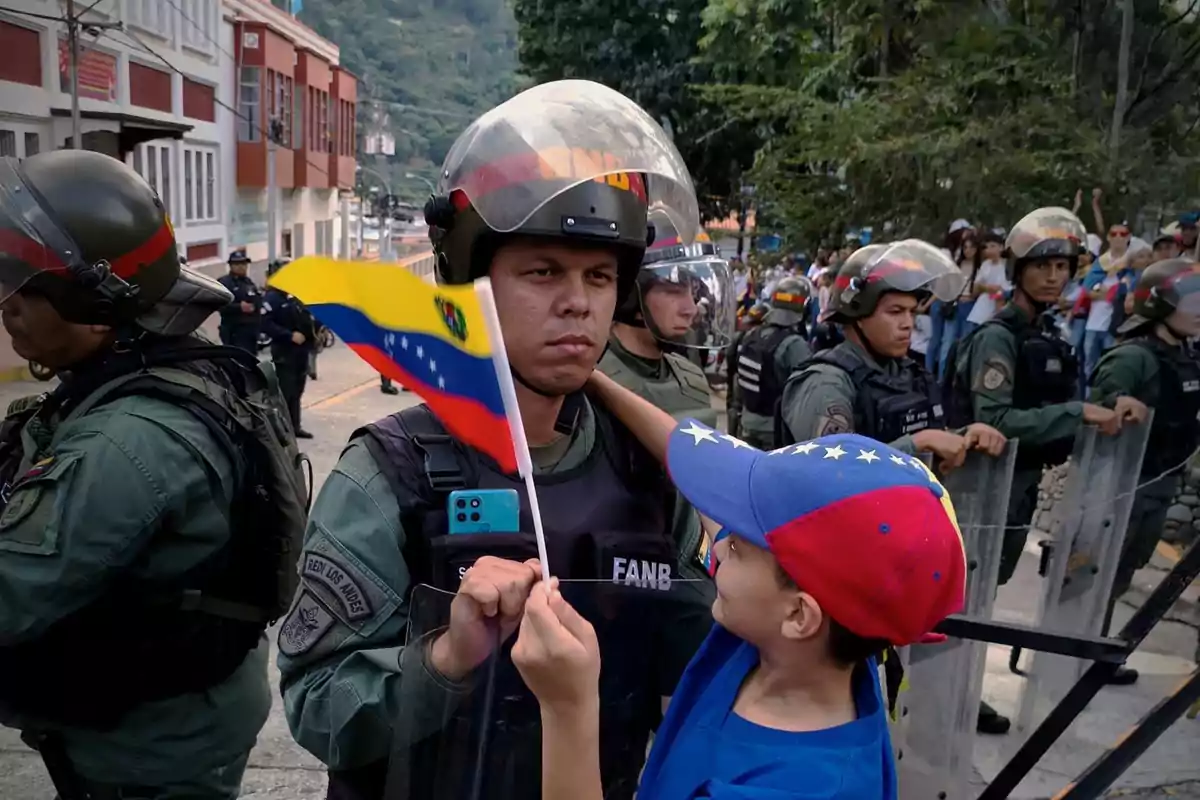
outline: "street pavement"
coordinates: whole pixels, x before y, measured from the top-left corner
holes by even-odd
[[[1049,798],[1124,734],[1137,719],[1192,671],[1200,618],[1198,588],[1194,585],[1166,620],[1154,632],[1129,662],[1143,672],[1136,686],[1106,688],[1012,797]],[[304,427],[315,434],[314,440],[301,443],[313,462],[315,482],[319,489],[353,429],[416,402],[414,395],[386,396],[379,391],[378,376],[341,343],[319,357],[319,380],[309,383],[304,399]],[[261,799],[324,798],[326,780],[322,764],[292,742],[277,696],[271,715],[255,749],[245,781],[243,797]],[[1167,798],[1200,798],[1200,720],[1180,720],[1122,777],[1114,796],[1160,800]],[[14,732],[0,728],[0,800],[49,800],[54,793],[36,755],[23,746]],[[1031,623],[1041,591],[1035,548],[1032,542],[1015,577],[998,595],[998,618]],[[984,696],[1003,713],[1015,715],[1023,679],[1008,672],[1006,648],[991,647]],[[1029,733],[1015,730],[1006,737],[978,737],[975,752],[978,789],[993,776]],[[1170,562],[1160,554],[1150,568],[1139,573],[1136,587],[1126,598],[1137,602],[1164,574]],[[14,398],[46,390],[48,383],[0,383],[0,409]],[[1118,611],[1118,624],[1126,619],[1132,608],[1123,602]]]

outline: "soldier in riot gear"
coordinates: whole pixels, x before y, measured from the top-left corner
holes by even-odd
[[[847,340],[831,349],[816,354],[787,380],[777,418],[777,442],[781,445],[835,433],[860,432],[908,453],[931,452],[949,467],[957,466],[971,447],[990,449],[1003,440],[988,425],[974,426],[961,435],[946,431],[937,389],[922,366],[907,357],[916,306],[930,294],[954,297],[962,281],[961,273],[945,255],[929,244],[913,239],[898,243],[860,248],[841,266],[825,318],[841,325]]]
[[[0,436],[0,723],[21,729],[25,741],[38,750],[62,800],[110,800],[131,797],[233,800],[270,702],[264,629],[287,608],[294,586],[286,581],[302,531],[307,498],[296,464],[299,458],[268,370],[243,350],[213,346],[195,334],[205,319],[232,299],[220,283],[180,268],[172,226],[156,193],[128,165],[100,153],[67,150],[0,160],[0,308],[15,351],[57,369],[63,382],[51,393],[11,404]]]
[[[229,272],[217,280],[233,295],[233,301],[220,310],[220,320],[219,335],[223,344],[238,347],[256,355],[258,349],[258,338],[260,331],[263,294],[247,272],[251,261],[243,248],[232,252],[228,258]]]
[[[740,337],[737,345],[730,348],[729,416],[739,420],[739,435],[748,443],[760,449],[769,450],[774,448],[774,414],[788,376],[811,356],[805,325],[806,306],[813,295],[812,283],[803,277],[786,277],[777,284],[770,299],[770,308],[760,326]]]
[[[264,295],[262,304],[264,332],[271,338],[271,353],[284,399],[288,408],[294,432],[297,438],[310,439],[313,435],[301,427],[301,398],[308,378],[310,357],[315,350],[317,337],[317,325],[313,316],[300,300],[272,286]],[[277,260],[268,266],[268,275],[275,274],[287,261]]]
[[[1087,232],[1077,217],[1065,208],[1049,207],[1031,212],[1015,226],[1006,239],[1008,277],[1014,288],[1011,302],[990,320],[954,345],[949,356],[945,392],[950,424],[959,425],[977,421],[995,426],[1006,437],[1020,440],[999,580],[1001,586],[1011,578],[1023,549],[1036,502],[1042,470],[1067,460],[1081,424],[1096,424],[1109,433],[1116,433],[1123,419],[1137,411],[1128,397],[1118,401],[1116,411],[1074,400],[1077,362],[1071,346],[1054,333],[1052,320],[1045,314],[1058,300],[1067,279],[1073,274]]]
[[[560,81],[529,89],[479,118],[464,132],[446,157],[438,192],[425,207],[441,282],[454,285],[489,276],[533,461],[552,574],[615,583],[620,565],[633,558],[665,576],[695,578],[695,590],[659,640],[632,646],[654,653],[654,668],[610,672],[613,696],[603,698],[606,797],[632,798],[650,730],[682,670],[711,625],[711,587],[700,560],[704,540],[695,513],[683,513],[661,466],[605,408],[581,392],[605,348],[615,311],[634,290],[649,238],[648,207],[664,208],[684,245],[693,241],[700,218],[690,177],[668,137],[644,111],[615,91],[587,81]],[[510,635],[537,574],[529,499],[520,477],[504,474],[491,458],[456,442],[422,404],[357,430],[314,503],[301,564],[301,589],[278,637],[284,708],[296,740],[330,768],[329,798],[371,800],[383,797],[392,749],[418,751],[407,797],[438,797],[431,785],[443,778],[423,748],[452,747],[453,729],[436,721],[470,689],[473,671],[491,655],[497,637]],[[532,715],[493,738],[488,760],[503,769],[478,776],[487,797],[538,798],[537,706],[529,698]],[[521,497],[521,531],[447,536],[447,504],[451,490],[511,488]],[[417,583],[455,592],[447,626],[421,637],[410,603]],[[506,683],[497,692],[497,702],[522,697],[520,688]],[[656,590],[633,587],[639,597]]]
[[[715,426],[718,412],[711,405],[711,390],[703,370],[687,355],[698,345],[705,349],[728,346],[734,319],[732,280],[727,263],[718,256],[716,247],[702,231],[693,245],[683,245],[667,214],[655,211],[649,216],[655,240],[648,248],[634,288],[615,313],[612,334],[598,368],[614,380],[679,419],[694,417]]]
[[[1103,355],[1091,378],[1089,401],[1112,408],[1121,397],[1134,398],[1155,411],[1142,468],[1140,486],[1132,509],[1103,628],[1107,631],[1115,603],[1131,584],[1134,572],[1148,563],[1163,532],[1167,511],[1178,489],[1181,473],[1200,442],[1200,366],[1185,348],[1186,340],[1200,334],[1200,265],[1185,257],[1156,262],[1141,274],[1134,292],[1134,313],[1120,326],[1121,343]],[[1129,683],[1138,676],[1135,670],[1124,668]]]

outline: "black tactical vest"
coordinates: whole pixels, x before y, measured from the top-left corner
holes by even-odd
[[[57,621],[35,639],[0,648],[0,706],[31,722],[99,730],[111,730],[129,710],[139,705],[211,688],[227,679],[262,640],[264,630],[275,614],[266,608],[274,599],[265,596],[284,557],[294,571],[295,554],[267,539],[270,522],[261,515],[256,499],[258,467],[245,454],[255,445],[239,438],[238,426],[220,418],[222,407],[218,401],[184,406],[202,420],[232,458],[241,490],[230,510],[231,537],[225,546],[184,575],[160,584],[119,574],[111,580],[108,592],[84,608]],[[162,362],[203,378],[218,397],[221,390],[240,394],[246,391],[235,370],[204,360],[191,360],[186,350],[163,353]],[[83,400],[124,371],[110,368],[93,378],[78,373],[70,385],[65,383],[34,412],[47,413]],[[2,475],[5,490],[0,507],[8,501],[10,484],[20,484],[20,476]],[[157,394],[143,382],[126,394]],[[154,532],[157,537],[171,537],[174,532],[167,528]],[[3,459],[6,470],[15,467],[11,458]],[[15,427],[4,426],[8,435],[19,435]],[[118,389],[105,397],[106,401],[122,395]],[[19,416],[28,420],[29,409]]]
[[[1144,336],[1121,343],[1118,347],[1135,346],[1142,347],[1152,354],[1159,366],[1159,399],[1154,408],[1154,417],[1142,468],[1142,475],[1150,477],[1181,468],[1200,442],[1200,366],[1181,346],[1171,347],[1155,336]]]
[[[947,364],[954,365],[961,348],[986,325],[999,325],[1009,331],[1014,338],[1017,355],[1013,388],[1013,408],[1022,410],[1039,408],[1069,402],[1075,399],[1078,385],[1078,363],[1073,347],[1054,332],[1032,324],[1020,325],[1016,318],[1008,315],[991,319],[952,346]],[[1071,436],[1039,447],[1022,445],[1018,451],[1016,467],[1019,471],[1061,464],[1071,455],[1075,438]],[[959,376],[956,369],[949,367],[947,373],[949,404],[949,425],[959,427],[975,422],[969,376]]]
[[[798,333],[795,328],[775,325],[764,325],[747,333],[740,343],[737,352],[736,377],[743,410],[763,416],[769,417],[774,414],[783,390],[783,383],[776,374],[775,363],[776,351],[787,338]]]
[[[902,369],[900,374],[892,376],[874,368],[843,346],[819,352],[802,366],[795,380],[805,380],[805,368],[814,364],[832,364],[848,373],[856,389],[853,412],[855,431],[885,443],[930,428],[941,429],[945,423],[938,387],[922,366],[907,358],[901,359]],[[776,441],[780,446],[794,442],[794,437],[783,422],[781,413],[776,415]]]
[[[656,594],[679,576],[676,547],[670,532],[675,494],[662,468],[608,413],[594,405],[597,444],[583,463],[567,472],[536,477],[552,574],[571,579],[598,579],[618,591]],[[455,489],[515,489],[521,497],[521,529],[532,531],[532,520],[524,485],[519,477],[503,474],[491,459],[454,441],[425,406],[413,406],[355,432],[350,439],[362,438],[401,506],[401,524],[407,536],[403,550],[413,585],[427,583],[453,592],[463,571],[483,555],[522,560],[538,556],[533,534],[447,534],[446,496]],[[622,654],[607,660],[601,683],[601,766],[606,798],[633,798],[649,734],[661,716],[660,690],[652,657],[654,632],[618,614],[608,627],[595,623],[602,651]],[[505,778],[492,788],[485,780],[483,800],[536,800],[540,795],[540,721],[537,704],[507,660],[499,660],[496,696],[502,699],[494,715],[505,730],[491,741],[484,770]],[[329,800],[381,800],[389,766],[383,760],[359,769],[329,771]],[[405,800],[439,800],[447,796],[446,781],[430,770],[418,770]],[[441,733],[417,744],[409,763],[437,765],[446,739],[463,733],[452,721]],[[497,792],[514,785],[528,787],[528,795],[501,797]],[[592,620],[598,616],[578,609]]]

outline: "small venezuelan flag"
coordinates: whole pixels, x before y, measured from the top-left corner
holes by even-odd
[[[372,367],[418,394],[454,437],[495,459],[507,473],[518,470],[513,441],[493,360],[494,349],[503,343],[491,343],[479,299],[473,286],[436,286],[395,264],[342,261],[311,255],[289,263],[270,278],[269,284],[298,298],[321,321]]]

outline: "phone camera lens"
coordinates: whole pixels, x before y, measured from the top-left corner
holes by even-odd
[[[466,514],[464,513],[459,513],[455,516],[457,516],[457,520],[460,522],[465,522],[466,520]]]
[[[470,516],[472,521],[477,523],[480,519],[480,514],[477,512],[472,512]]]
[[[466,501],[460,498],[456,502],[457,508],[461,509],[466,507]]]
[[[472,508],[479,508],[481,504],[479,498],[473,498],[470,502]]]

